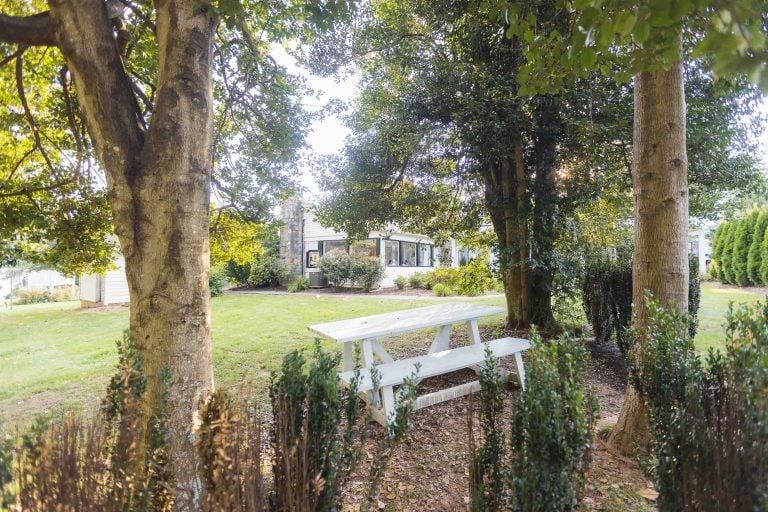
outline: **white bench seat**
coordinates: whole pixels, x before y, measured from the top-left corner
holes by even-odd
[[[419,380],[445,374],[465,368],[476,367],[485,361],[485,350],[488,346],[496,358],[514,355],[516,364],[518,382],[524,387],[525,377],[521,356],[521,352],[530,348],[529,340],[507,337],[482,343],[477,343],[470,345],[381,364],[375,366],[380,376],[379,388],[381,395],[382,408],[373,410],[375,419],[383,424],[391,420],[394,413],[394,397],[392,388],[402,384],[406,378],[415,374]],[[415,410],[479,390],[479,382],[475,381],[418,397],[413,405]],[[361,392],[371,392],[373,388],[370,369],[362,368],[357,388]],[[339,374],[340,379],[348,385],[354,377],[354,371],[347,371]],[[379,402],[378,397],[371,397],[374,406]],[[417,372],[416,365],[420,365]]]

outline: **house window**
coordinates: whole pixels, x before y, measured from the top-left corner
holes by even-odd
[[[319,257],[319,251],[315,250],[310,250],[308,251],[307,252],[307,256],[306,267],[309,268],[315,268],[317,265],[317,261]]]
[[[428,267],[432,266],[432,246],[427,244],[418,244],[418,266],[424,267]]]
[[[353,254],[375,257],[378,255],[378,239],[365,239],[367,240],[357,241],[353,242],[349,249],[350,255],[355,255]]]
[[[417,266],[417,243],[413,242],[401,242],[401,266],[410,266],[414,267]]]
[[[334,250],[339,250],[347,252],[347,244],[345,240],[334,240],[330,241],[324,241],[320,242],[321,254],[327,254]]]
[[[400,242],[396,241],[389,240],[385,240],[384,244],[385,262],[387,266],[400,266]]]

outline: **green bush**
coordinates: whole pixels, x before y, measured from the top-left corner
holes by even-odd
[[[119,360],[117,372],[110,382],[107,394],[99,414],[88,418],[70,413],[50,419],[39,417],[28,431],[9,442],[0,443],[0,497],[4,503],[1,509],[32,511],[70,510],[74,511],[173,510],[175,482],[169,468],[167,432],[168,428],[167,403],[164,396],[148,420],[137,413],[143,405],[140,401],[146,389],[140,360],[128,335],[118,344]],[[160,377],[166,386],[171,378],[167,371],[161,371]],[[11,446],[12,454],[4,453]]]
[[[725,223],[721,223],[716,229],[713,235],[712,242],[711,261],[709,270],[709,274],[715,279],[720,279],[721,275],[721,264],[725,233],[726,225]]]
[[[399,275],[401,276],[397,276],[394,280],[394,283],[396,286],[398,290],[403,290],[405,287],[408,281],[405,276]]]
[[[493,288],[494,283],[492,274],[488,265],[483,258],[476,258],[465,265],[458,268],[459,273],[459,277],[457,285],[455,289],[459,295],[473,296],[483,295],[487,291]]]
[[[212,297],[220,296],[223,292],[225,288],[227,276],[226,268],[222,266],[211,267],[209,274],[209,285],[210,293]]]
[[[763,239],[762,244],[760,248],[760,279],[762,284],[768,285],[768,235],[768,227],[766,227],[766,230],[763,235]]]
[[[587,264],[583,286],[582,303],[589,322],[592,326],[596,341],[605,342],[615,338],[617,345],[625,356],[633,341],[628,331],[631,322],[632,308],[632,260],[625,258],[610,260],[602,258],[595,258]],[[697,255],[689,254],[688,258],[689,272],[688,302],[689,328],[691,336],[695,336],[698,324],[698,312],[700,305],[701,289],[699,271],[699,261]]]
[[[565,338],[555,342],[544,342],[534,331],[531,336],[532,346],[526,357],[526,388],[513,403],[510,442],[505,442],[501,432],[503,404],[503,387],[491,357],[486,361],[487,375],[481,372],[480,423],[485,434],[482,447],[474,449],[473,434],[470,430],[470,506],[473,511],[494,512],[500,510],[527,511],[556,511],[579,510],[583,499],[586,475],[590,462],[594,426],[598,416],[598,405],[594,392],[584,385],[583,378],[587,360],[587,351],[581,343]],[[508,496],[511,501],[509,508],[505,502]]]
[[[408,277],[408,282],[412,288],[417,289],[422,289],[427,287],[428,282],[424,273],[415,273]]]
[[[249,263],[239,265],[233,261],[228,261],[225,266],[227,278],[239,286],[244,286],[248,284],[251,273],[251,264]]]
[[[733,258],[732,263],[734,271],[735,283],[741,286],[747,286],[753,283],[749,278],[748,265],[748,255],[752,242],[753,234],[759,213],[759,210],[753,210],[739,223],[734,241]]]
[[[363,447],[367,439],[366,418],[360,414],[360,399],[357,392],[359,372],[342,397],[339,378],[336,372],[341,355],[324,352],[317,340],[313,359],[305,371],[306,361],[301,351],[292,351],[284,357],[280,372],[271,376],[269,393],[274,419],[271,424],[270,435],[274,457],[272,469],[274,480],[272,502],[275,510],[316,510],[321,511],[342,510],[341,489],[354,470],[358,470],[363,461]],[[411,379],[405,383],[403,398],[398,401],[394,419],[383,439],[376,445],[368,475],[367,506],[375,499],[379,482],[395,445],[404,439],[408,429],[408,421],[412,408],[412,400],[415,393],[415,380]],[[379,379],[374,374],[374,383]]]
[[[735,274],[733,266],[733,253],[735,236],[738,226],[738,221],[732,221],[727,223],[724,230],[720,261],[718,262],[721,282],[725,284],[735,284]]]
[[[350,255],[340,250],[334,250],[324,255],[318,259],[318,267],[321,274],[325,277],[335,286],[340,288],[347,286],[351,287],[358,286],[368,291],[378,287],[384,276],[386,270],[378,257],[372,257],[359,254]]]
[[[350,278],[354,286],[358,286],[367,292],[372,290],[378,288],[385,274],[386,269],[381,262],[380,258],[376,257],[367,256],[360,254],[353,254],[350,258],[350,269],[351,273]]]
[[[689,334],[692,339],[695,337],[698,326],[698,311],[700,306],[701,294],[701,278],[699,272],[699,257],[693,254],[689,254],[689,277],[688,300],[688,308]]]
[[[441,284],[446,285],[451,288],[457,288],[459,280],[459,269],[452,267],[440,267],[426,274],[426,281],[433,290],[435,285]]]
[[[292,293],[296,293],[307,289],[310,287],[310,283],[308,277],[298,277],[290,282],[287,287],[288,292]]]
[[[597,343],[607,342],[614,338],[618,346],[625,354],[628,347],[628,339],[625,333],[631,321],[632,305],[632,259],[624,258],[611,259],[603,257],[594,257],[586,265],[582,288],[582,303],[588,321],[592,326]]]
[[[51,294],[51,302],[59,302],[72,300],[76,300],[77,295],[76,291],[76,287],[73,285],[68,285],[64,286],[58,286],[54,288]]]
[[[475,296],[484,294],[488,290],[494,289],[495,283],[493,276],[488,265],[483,258],[476,258],[465,265],[456,268],[444,267],[439,267],[425,275],[426,287],[434,289],[438,285],[445,285],[454,293],[469,296]]]
[[[18,289],[14,291],[14,304],[24,305],[53,302],[52,294],[49,291],[40,289]]]
[[[291,280],[293,274],[289,268],[276,257],[264,255],[258,258],[251,266],[251,272],[248,280],[248,284],[253,287],[265,287],[274,288]]]
[[[752,234],[752,240],[748,251],[747,266],[748,275],[750,282],[756,285],[764,284],[761,277],[760,270],[762,262],[762,257],[761,248],[763,244],[765,231],[768,226],[768,209],[765,209],[759,213]]]
[[[451,287],[446,284],[438,283],[434,285],[433,284],[432,289],[433,293],[438,296],[441,297],[449,296],[453,294]]]
[[[708,273],[705,280],[711,281],[714,280],[719,280],[720,272],[718,264],[716,260],[711,260],[710,263]]]
[[[351,277],[351,261],[349,256],[345,251],[339,250],[334,250],[324,254],[318,259],[317,264],[320,273],[331,283],[337,287],[342,287],[348,284]]]
[[[768,379],[765,362],[768,358],[768,307],[760,304],[732,309],[727,314],[725,353],[710,351],[703,361],[686,330],[684,317],[649,300],[649,320],[648,339],[638,367],[633,370],[633,379],[643,401],[647,404],[655,465],[654,474],[659,494],[659,510],[714,512],[725,510],[768,510]]]

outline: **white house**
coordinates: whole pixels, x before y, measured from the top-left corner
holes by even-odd
[[[699,262],[699,274],[703,275],[707,273],[711,262],[712,241],[714,233],[720,222],[712,221],[692,219],[689,237],[689,252],[698,256]]]
[[[381,283],[382,287],[395,287],[394,280],[399,276],[408,277],[416,273],[429,272],[439,266],[441,256],[446,266],[456,266],[463,255],[466,260],[470,258],[471,254],[464,254],[454,240],[442,246],[436,246],[434,240],[424,235],[400,232],[395,229],[384,231],[371,232],[366,239],[349,243],[345,234],[322,226],[304,206],[298,198],[292,198],[282,205],[281,210],[282,225],[280,236],[280,258],[299,274],[309,278],[312,286],[322,286],[323,282],[316,264],[319,257],[333,250],[341,250],[353,253],[361,253],[380,258],[386,269],[385,276]]]
[[[125,262],[121,254],[118,256],[115,262],[116,268],[107,272],[103,276],[95,274],[84,275],[80,279],[80,299],[82,307],[95,307],[113,304],[125,304],[130,302],[129,293],[125,270]]]
[[[22,289],[30,289],[47,290],[52,293],[55,288],[70,286],[75,286],[75,279],[64,275],[54,270],[47,269],[37,270],[31,270],[27,268],[6,267],[0,270],[0,300],[4,300],[13,290]]]

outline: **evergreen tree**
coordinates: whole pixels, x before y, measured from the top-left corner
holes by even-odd
[[[710,271],[710,275],[715,279],[719,279],[721,273],[719,269],[721,264],[722,250],[723,244],[725,223],[721,223],[716,229],[713,235],[712,242],[712,247]]]
[[[763,239],[762,243],[760,247],[760,256],[761,260],[760,269],[760,281],[764,284],[768,284],[768,226],[766,226],[766,229],[763,233]]]
[[[724,232],[724,236],[720,266],[721,282],[725,284],[731,284],[735,283],[735,277],[732,265],[732,258],[735,235],[738,225],[738,221],[731,221],[726,224]]]
[[[732,265],[736,284],[740,286],[747,286],[753,283],[749,278],[747,262],[749,250],[752,243],[753,233],[757,219],[759,215],[759,210],[754,209],[739,223],[734,240],[733,255],[733,261]]]
[[[753,230],[752,242],[749,249],[748,256],[747,269],[750,281],[756,285],[767,284],[762,278],[760,272],[763,259],[761,249],[763,244],[765,231],[768,226],[768,209],[763,209],[759,214]]]

